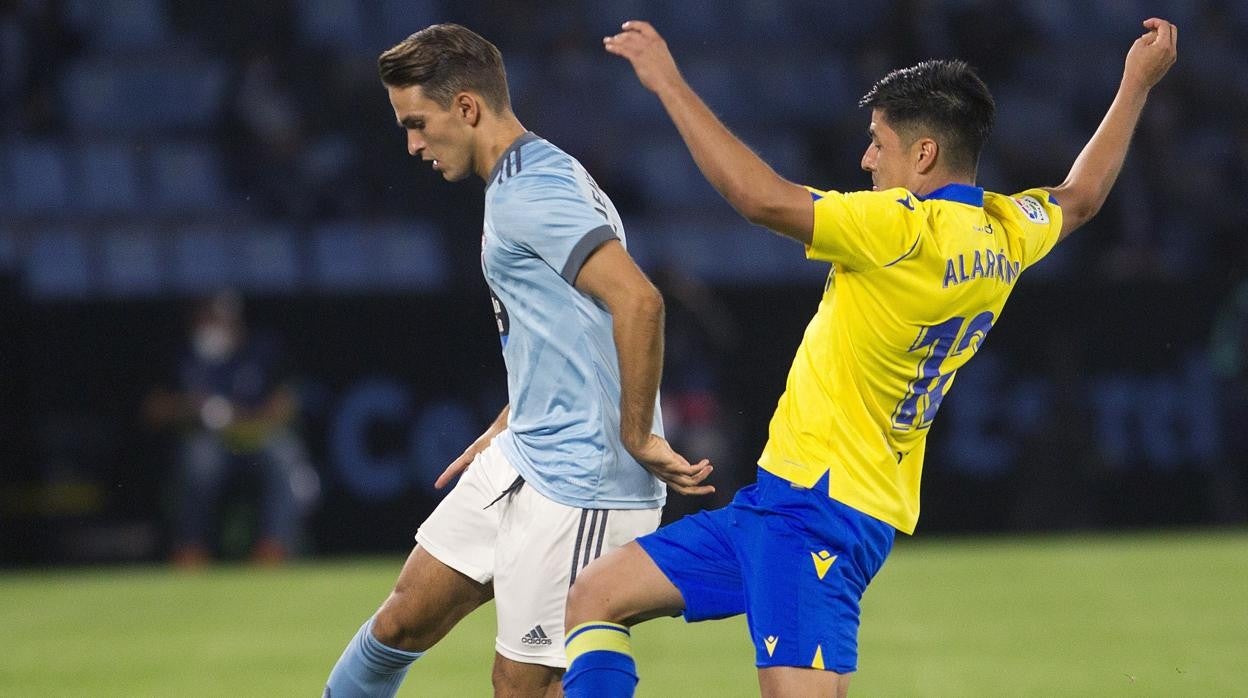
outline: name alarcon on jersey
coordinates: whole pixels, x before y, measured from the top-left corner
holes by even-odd
[[[1005,284],[1012,284],[1021,272],[1021,263],[1006,258],[1003,249],[994,253],[991,249],[974,250],[973,256],[962,254],[947,259],[942,287],[946,288],[968,281],[981,278],[993,278]]]

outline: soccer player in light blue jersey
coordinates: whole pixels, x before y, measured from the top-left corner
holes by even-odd
[[[563,636],[566,593],[579,571],[595,558],[657,528],[668,485],[683,494],[708,494],[709,461],[691,464],[672,450],[663,437],[657,398],[663,351],[663,301],[628,254],[623,223],[611,202],[577,160],[524,128],[511,110],[501,55],[492,44],[464,27],[446,23],[425,28],[380,55],[379,72],[410,152],[454,182],[474,174],[486,181],[482,268],[491,293],[507,371],[509,403],[490,427],[436,480],[438,488],[463,475],[417,532],[415,545],[390,596],[353,638],[330,674],[325,696],[393,696],[411,664],[472,610],[494,597],[498,623],[493,679],[496,695],[558,696],[565,660]]]

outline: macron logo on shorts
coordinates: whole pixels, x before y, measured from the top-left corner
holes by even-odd
[[[548,646],[552,644],[552,640],[548,637],[540,625],[537,625],[524,636],[521,640],[522,643],[527,645]]]

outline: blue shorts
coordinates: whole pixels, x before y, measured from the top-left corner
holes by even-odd
[[[848,674],[856,669],[860,598],[892,549],[894,528],[828,497],[826,476],[812,489],[801,488],[760,468],[757,483],[740,490],[729,506],[688,516],[638,539],[639,544],[680,592],[685,602],[684,617],[689,623],[744,614],[756,648],[756,666],[815,667]]]

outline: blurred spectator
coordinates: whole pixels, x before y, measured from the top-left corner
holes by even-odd
[[[183,567],[204,564],[213,556],[221,519],[223,495],[238,490],[237,480],[258,492],[255,520],[256,534],[250,557],[260,563],[280,563],[296,550],[305,513],[318,497],[319,482],[294,427],[298,406],[295,391],[284,381],[279,350],[274,340],[246,330],[240,297],[231,292],[224,292],[200,304],[193,313],[188,350],[180,362],[177,392],[156,391],[148,398],[144,412],[151,425],[176,425],[181,432],[175,500],[173,562]]]
[[[718,467],[714,477],[717,493],[703,497],[670,497],[664,509],[665,520],[674,520],[705,507],[722,505],[757,472],[752,461],[736,462],[742,446],[736,443],[729,422],[734,411],[725,404],[722,369],[739,348],[739,332],[726,309],[706,284],[673,267],[659,269],[653,280],[664,296],[666,312],[664,372],[661,395],[666,437],[678,452],[696,454],[696,459],[707,458]]]

